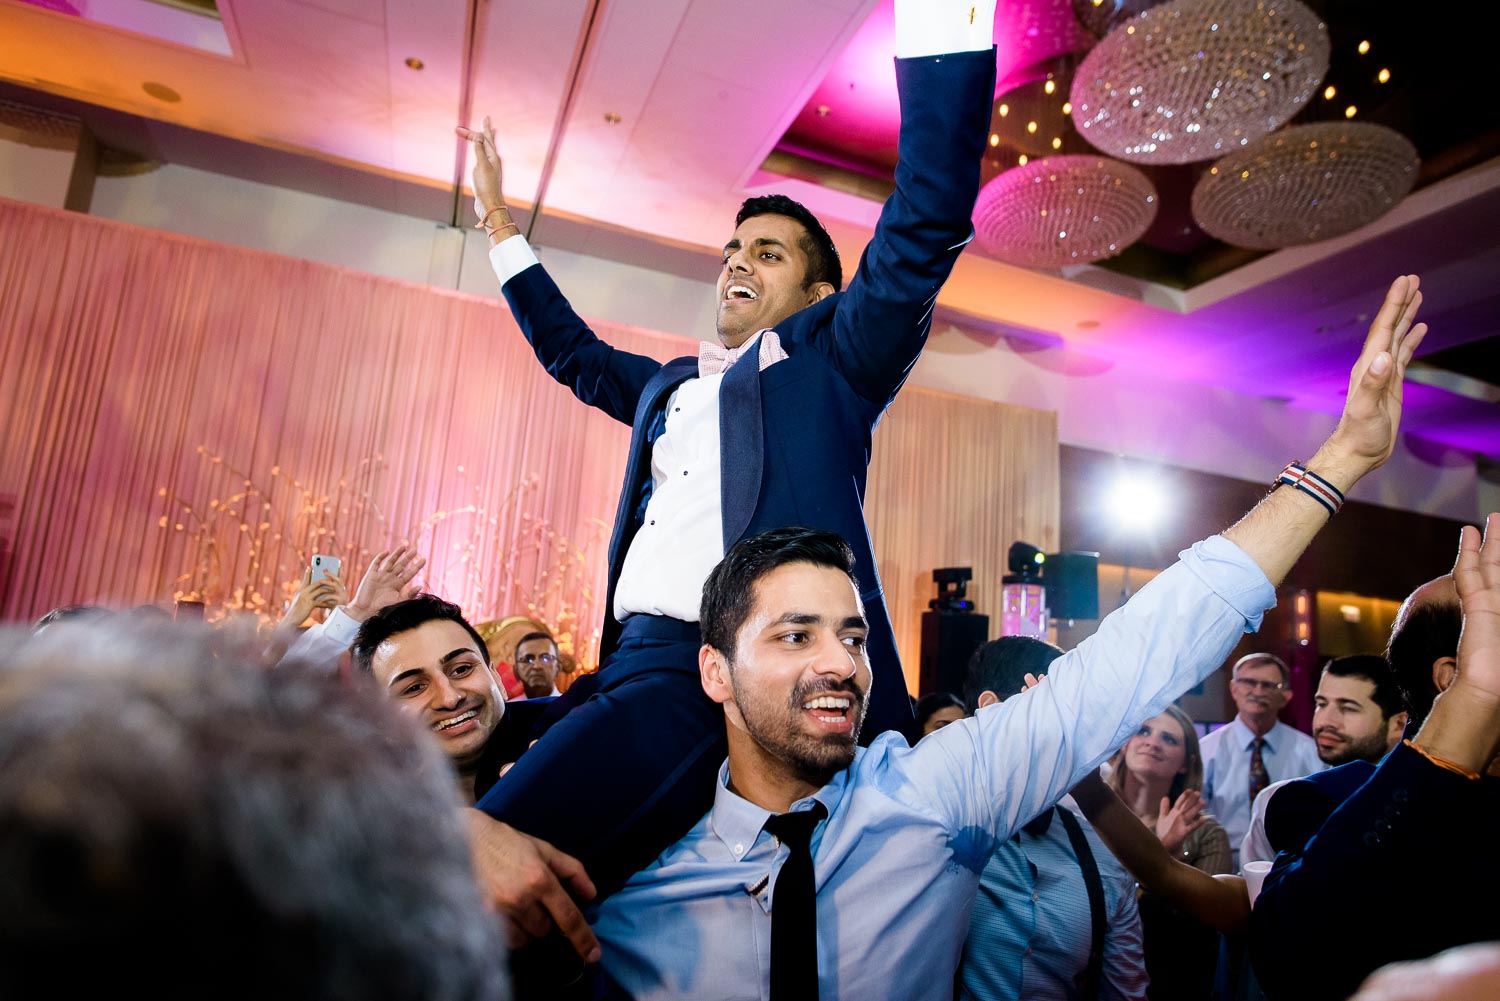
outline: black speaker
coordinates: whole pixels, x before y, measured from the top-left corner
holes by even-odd
[[[1058,619],[1095,619],[1099,618],[1098,595],[1098,552],[1074,552],[1047,554],[1042,570],[1042,580],[1046,590],[1049,616]]]
[[[974,651],[988,639],[989,617],[982,614],[928,610],[922,614],[921,644],[919,678],[919,694],[924,695],[939,691],[946,691],[962,696],[967,664]]]

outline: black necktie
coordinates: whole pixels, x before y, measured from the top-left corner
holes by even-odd
[[[799,1001],[818,998],[817,939],[814,869],[809,844],[816,824],[827,815],[826,807],[816,801],[811,810],[771,816],[763,827],[788,847],[789,855],[778,873],[773,887],[770,974],[770,996],[773,1001]]]

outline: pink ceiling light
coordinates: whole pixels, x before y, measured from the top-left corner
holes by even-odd
[[[1046,269],[1086,263],[1112,257],[1140,238],[1154,219],[1157,208],[1156,191],[1147,177],[1135,167],[1096,155],[1051,156],[1002,173],[983,186],[973,216],[980,250],[1002,261],[1024,267]]]
[[[1369,123],[1328,122],[1289,127],[1219,161],[1196,183],[1192,198],[1193,216],[1203,230],[1218,239],[1240,247],[1270,249],[1316,242],[1347,233],[1384,215],[1408,193],[1416,180],[1419,164],[1417,150],[1403,135],[1389,128]]]
[[[1326,28],[1312,11],[1296,0],[1176,0],[1150,9],[1111,32],[1086,57],[1074,77],[1071,96],[1076,127],[1094,147],[1108,154],[1148,163],[1184,163],[1209,159],[1248,145],[1288,121],[1309,100],[1329,66],[1330,47]]]

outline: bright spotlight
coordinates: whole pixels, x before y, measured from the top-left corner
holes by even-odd
[[[1131,532],[1149,532],[1162,522],[1167,512],[1169,501],[1167,492],[1156,479],[1140,474],[1123,474],[1111,486],[1107,501],[1107,509],[1110,516],[1119,527]]]

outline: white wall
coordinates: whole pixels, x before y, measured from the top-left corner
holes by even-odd
[[[0,105],[0,196],[56,208],[64,207],[78,142],[78,127],[74,125],[69,136],[66,129],[59,129],[54,121],[45,133],[34,126],[41,124],[40,115],[35,122],[18,112],[6,113],[8,109]]]
[[[1062,442],[1268,484],[1287,460],[1308,457],[1333,425],[1333,417],[1208,387],[1159,379],[1144,367],[1132,371],[1054,348],[1035,350],[940,322],[912,378],[913,384],[1058,412]],[[489,269],[482,233],[458,231],[411,217],[174,165],[135,176],[98,178],[91,211],[100,216],[486,296],[499,296],[499,286]],[[546,247],[543,233],[542,259],[580,314],[698,339],[713,333],[713,281],[699,280]],[[1417,442],[1421,456],[1404,442],[1386,469],[1357,486],[1354,497],[1385,506],[1472,521],[1479,517],[1479,485],[1473,456]],[[65,176],[68,170],[42,166],[32,154],[19,154],[0,138],[0,157],[22,157],[21,172]],[[25,185],[7,183],[0,193],[27,198]],[[40,177],[34,202],[46,200]]]
[[[1288,460],[1309,458],[1333,428],[1336,417],[1216,388],[1161,378],[1143,369],[1129,369],[1056,349],[1018,351],[1004,341],[979,338],[950,324],[938,329],[912,375],[915,384],[1057,412],[1061,442],[1268,485]],[[1470,521],[1480,518],[1476,464],[1473,455],[1427,442],[1404,439],[1386,466],[1354,487],[1352,498],[1383,506]]]
[[[94,215],[211,240],[299,257],[411,282],[427,283],[438,242],[448,230],[430,221],[170,164],[145,173],[129,176],[100,176],[96,180],[91,211]]]

